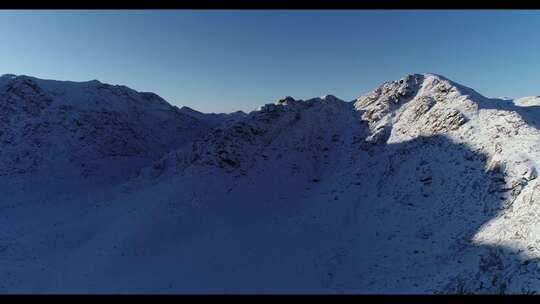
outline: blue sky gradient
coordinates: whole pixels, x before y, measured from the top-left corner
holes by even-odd
[[[83,81],[95,79],[112,84],[123,84],[140,91],[153,91],[177,106],[186,105],[204,112],[231,112],[237,110],[249,111],[287,95],[302,99],[331,94],[346,100],[351,100],[369,91],[385,81],[397,79],[409,73],[436,73],[473,88],[489,97],[540,95],[540,11],[428,11],[379,11],[375,10],[357,11],[314,10],[298,11],[229,11],[67,11],[0,11],[0,74],[23,74],[48,79]]]

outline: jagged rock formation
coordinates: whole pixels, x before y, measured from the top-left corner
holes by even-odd
[[[25,193],[15,190],[9,193],[20,203],[0,205],[7,213],[2,220],[7,228],[0,236],[0,291],[147,292],[244,292],[459,293],[533,293],[539,291],[537,219],[538,164],[540,145],[538,98],[531,97],[514,100],[491,99],[436,74],[414,74],[385,84],[350,103],[331,95],[303,101],[287,97],[249,113],[207,115],[188,108],[176,110],[157,97],[95,82],[83,84],[90,93],[83,99],[59,96],[78,96],[31,78],[2,77],[2,135],[3,144],[24,157],[23,147],[32,147],[41,157],[50,157],[36,147],[66,144],[63,157],[81,160],[90,155],[125,157],[146,157],[154,161],[120,186],[104,192],[93,189],[94,197],[58,195],[55,209],[49,204],[32,204]],[[39,233],[21,219],[32,218],[26,211],[42,214]],[[30,168],[23,163],[2,161],[5,173]],[[55,132],[58,142],[43,135]],[[99,131],[112,124],[116,131]]]

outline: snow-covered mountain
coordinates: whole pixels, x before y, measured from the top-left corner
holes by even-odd
[[[208,123],[184,114],[153,93],[140,93],[126,87],[103,84],[98,81],[78,82],[43,80],[26,76],[5,75],[0,77],[0,176],[12,176],[18,174],[31,174],[35,176],[44,171],[46,175],[73,176],[77,179],[91,176],[108,177],[126,177],[135,169],[144,166],[169,151],[180,147],[194,138],[208,131],[210,127]]]
[[[302,101],[287,97],[248,114],[206,115],[188,108],[175,109],[157,96],[94,82],[76,83],[44,81],[29,77],[1,77],[2,132],[2,150],[15,155],[0,162],[6,176],[36,176],[38,168],[50,172],[44,164],[85,163],[97,155],[113,164],[132,158],[145,158],[145,163],[128,162],[126,169],[134,169],[113,185],[63,192],[61,186],[46,188],[20,180],[19,186],[0,191],[3,230],[0,234],[0,291],[5,292],[64,292],[307,293],[533,293],[540,290],[538,199],[537,162],[540,158],[539,99],[532,96],[515,100],[487,98],[468,88],[435,74],[414,74],[385,84],[349,103],[331,95]],[[113,173],[106,170],[93,173],[96,178],[107,178]]]

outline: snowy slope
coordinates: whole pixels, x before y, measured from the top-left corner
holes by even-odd
[[[140,93],[123,86],[112,86],[95,81],[83,82],[75,82],[44,80],[26,76],[3,75],[0,80],[0,177],[12,178],[22,174],[34,177],[43,172],[49,176],[73,176],[76,180],[96,176],[100,179],[111,177],[122,180],[131,174],[134,168],[144,166],[172,149],[178,148],[208,130],[210,126],[204,122],[184,114],[153,93]]]
[[[540,291],[537,230],[538,170],[540,135],[537,128],[540,111],[535,97],[513,100],[491,99],[436,74],[415,74],[384,84],[353,102],[345,102],[331,95],[302,101],[288,97],[244,115],[237,115],[211,122],[215,117],[184,108],[181,112],[209,127],[177,134],[163,125],[165,147],[154,152],[144,143],[154,161],[124,183],[92,192],[92,197],[60,191],[42,199],[25,189],[33,189],[27,184],[3,196],[15,203],[1,205],[0,223],[7,228],[0,232],[0,292],[86,292],[286,293],[528,293]],[[55,103],[44,98],[25,99],[32,109],[25,117],[46,111]],[[187,138],[185,134],[200,134],[172,145],[171,135]],[[92,112],[91,96],[78,107]],[[51,93],[56,85],[39,85]],[[106,111],[125,111],[121,104]],[[153,126],[146,118],[136,122]],[[183,115],[169,121],[184,122]],[[151,105],[168,108],[166,102]]]

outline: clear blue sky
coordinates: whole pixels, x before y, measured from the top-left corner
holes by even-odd
[[[237,110],[248,111],[287,95],[297,98],[307,98],[332,94],[349,101],[388,80],[393,80],[409,73],[437,73],[475,89],[485,95],[494,97],[540,95],[540,11],[264,11],[168,11],[0,11],[0,73],[24,74],[49,79],[84,81],[94,79],[113,84],[123,84],[140,91],[153,91],[175,105],[186,105],[205,112],[231,112]]]

